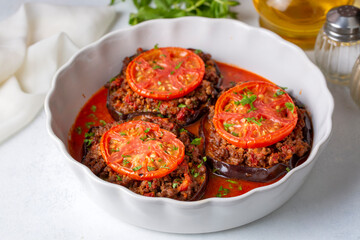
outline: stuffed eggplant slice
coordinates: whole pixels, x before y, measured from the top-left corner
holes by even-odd
[[[205,153],[214,172],[226,177],[258,182],[266,182],[276,179],[305,160],[310,152],[312,141],[312,128],[310,118],[303,106],[295,101],[281,88],[273,84],[264,82],[247,82],[236,86],[223,93],[219,98],[215,106],[210,108],[209,114],[202,121],[201,134],[205,140]]]
[[[200,199],[205,191],[208,175],[199,146],[193,143],[194,136],[189,133],[167,119],[154,116],[153,114],[140,114],[129,119],[92,128],[86,135],[83,147],[83,154],[82,163],[91,169],[94,174],[106,181],[124,186],[134,192],[145,196],[156,197],[165,197],[184,201]]]
[[[221,83],[221,76],[214,60],[211,59],[211,55],[206,54],[199,50],[178,48],[177,47],[156,48],[146,51],[139,48],[137,54],[131,57],[126,57],[123,62],[123,66],[120,74],[113,78],[108,85],[108,94],[107,107],[112,117],[116,120],[125,119],[128,114],[146,112],[158,113],[161,116],[173,119],[178,124],[183,125],[187,125],[194,122],[205,113],[216,98],[218,93],[217,90]]]

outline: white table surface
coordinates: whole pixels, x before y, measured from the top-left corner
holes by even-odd
[[[215,233],[191,235],[168,234],[143,229],[118,221],[110,216],[90,201],[73,173],[64,162],[64,158],[50,138],[45,127],[45,114],[42,109],[33,122],[0,146],[0,239],[119,239],[281,239],[360,239],[360,109],[352,101],[347,88],[328,84],[335,100],[335,111],[333,117],[333,132],[329,143],[318,159],[315,166],[304,185],[286,204],[266,217],[244,226],[229,230]],[[239,13],[239,20],[258,27],[257,14],[250,0],[241,0],[241,6],[236,8]],[[117,4],[118,20],[113,29],[128,27],[127,22],[128,14],[133,8],[130,0],[129,2]],[[0,0],[0,21],[15,12],[24,0]],[[109,0],[42,0],[46,2],[79,5],[107,5]]]

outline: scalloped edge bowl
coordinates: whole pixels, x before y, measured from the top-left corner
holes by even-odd
[[[60,68],[54,77],[53,84],[46,98],[45,107],[48,131],[68,164],[78,177],[85,191],[95,203],[116,218],[134,225],[153,230],[177,233],[199,233],[219,231],[240,226],[261,218],[284,204],[299,188],[304,182],[330,135],[332,126],[331,118],[334,106],[333,99],[326,85],[325,79],[319,69],[310,61],[302,50],[269,31],[249,26],[239,21],[226,19],[211,19],[196,17],[186,17],[184,18],[148,21],[133,27],[112,32],[77,53],[64,65]],[[287,86],[295,97],[304,103],[311,114],[314,128],[314,139],[312,151],[307,161],[290,172],[279,181],[271,185],[255,189],[241,196],[230,198],[213,198],[192,202],[184,202],[163,198],[152,198],[138,195],[121,186],[109,183],[97,177],[86,167],[71,157],[68,151],[68,141],[69,131],[78,113],[87,100],[107,81],[120,71],[124,57],[132,55],[138,47],[150,49],[157,43],[161,46],[175,46],[200,49],[212,55],[214,59],[240,67],[260,75],[282,86]]]

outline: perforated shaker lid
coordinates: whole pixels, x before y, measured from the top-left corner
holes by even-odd
[[[354,6],[348,5],[337,7],[332,9],[327,13],[326,22],[324,25],[324,30],[327,35],[332,39],[336,41],[347,42],[360,40],[360,9]]]

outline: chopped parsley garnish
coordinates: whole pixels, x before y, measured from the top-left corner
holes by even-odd
[[[240,102],[244,107],[247,103],[248,104],[250,105],[250,109],[249,112],[252,111],[256,110],[257,109],[253,106],[253,102],[256,100],[257,96],[255,95],[250,95],[249,91],[247,94],[242,94],[243,97]]]
[[[205,155],[203,158],[204,163],[205,162],[207,161],[207,157]]]
[[[164,164],[164,165],[159,168],[171,169],[168,167],[167,168],[167,164]]]
[[[139,138],[143,141],[145,141],[147,138],[147,136],[145,135]]]
[[[197,165],[197,168],[200,168],[201,167],[203,163],[201,163]]]
[[[148,181],[148,185],[150,189],[152,186],[152,182]]]
[[[143,131],[146,133],[148,133],[150,130],[150,128],[147,128]]]
[[[178,148],[177,146],[173,146],[173,150],[175,151],[179,149]]]
[[[242,190],[242,186],[240,185],[239,184],[238,188],[241,192]]]
[[[105,126],[106,125],[106,121],[102,120],[99,121],[102,126]]]
[[[171,70],[170,75],[172,75],[176,72],[174,71],[172,71]]]
[[[182,128],[180,129],[180,133],[183,132],[188,132],[186,129]]]
[[[158,48],[158,44],[157,42],[154,46],[154,49],[158,49],[159,47]]]
[[[150,171],[154,171],[155,169],[155,167],[149,166],[147,166],[147,170]]]
[[[179,184],[180,183],[173,183],[172,186],[172,188],[176,188]]]
[[[133,172],[137,171],[142,168],[142,165],[138,165],[140,166],[137,166],[131,170],[135,171]]]
[[[122,179],[118,174],[116,177],[118,181],[122,181]]]
[[[82,132],[82,128],[81,127],[77,127],[75,130],[77,133],[78,134],[80,135]]]
[[[91,133],[85,133],[85,138],[86,138],[94,136],[94,132],[89,132]]]
[[[187,107],[187,105],[183,104],[179,104],[178,107],[181,108]]]
[[[261,117],[260,119],[256,120],[255,117],[248,117],[250,118],[245,118],[247,122],[248,121],[250,124],[251,122],[256,124],[256,125],[260,126],[263,124],[261,123],[264,119]]]
[[[199,137],[201,138],[196,138],[193,140],[192,140],[191,144],[194,145],[200,145],[201,143],[201,139],[203,138]]]
[[[122,136],[126,136],[127,135],[126,132],[120,132],[121,137]]]
[[[290,172],[290,168],[288,166],[286,169],[287,172]]]
[[[111,152],[119,152],[119,148],[117,149],[110,149]]]
[[[238,137],[239,135],[239,134],[235,132],[231,132],[232,135]]]
[[[85,139],[84,142],[86,145],[86,146],[90,146],[93,140],[91,139]]]
[[[179,62],[175,67],[175,69],[179,69],[181,66],[183,62]]]
[[[234,103],[236,106],[240,105],[241,101],[234,101]]]
[[[120,155],[124,158],[128,158],[132,156],[131,155]]]
[[[230,84],[232,87],[236,85],[236,82],[232,81],[231,80]]]
[[[94,112],[96,112],[97,107],[94,105],[91,106],[91,111]]]
[[[159,69],[163,70],[164,68],[162,66],[156,65],[152,67],[154,70]]]
[[[161,81],[158,81],[157,84],[160,85],[162,84]]]
[[[229,127],[231,127],[235,125],[236,124],[232,124],[226,123],[224,121],[223,125],[226,131],[229,131]]]
[[[293,103],[289,102],[286,102],[285,104],[286,108],[287,108],[293,113],[294,112],[294,108],[295,108]]]
[[[197,49],[193,52],[196,54],[202,53],[202,50],[198,49]]]
[[[85,125],[88,129],[90,129],[92,124],[93,125],[96,123],[92,122],[86,122]]]
[[[109,83],[111,83],[116,80],[115,76],[113,79],[112,77],[109,81]]]
[[[237,182],[229,179],[225,180],[230,183],[237,184]]]
[[[95,114],[93,113],[92,113],[88,115],[88,117],[93,118],[96,120],[97,118]]]
[[[217,192],[216,197],[220,197],[225,196],[228,194],[229,194],[230,190],[226,188],[225,188],[222,186],[220,186],[218,190],[218,194]]]
[[[275,97],[280,96],[286,93],[280,89],[278,89],[274,94],[273,96]]]

